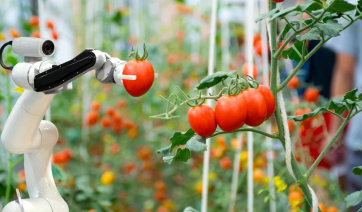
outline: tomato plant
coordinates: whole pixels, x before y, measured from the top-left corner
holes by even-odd
[[[318,89],[316,88],[307,88],[304,93],[304,97],[307,102],[313,102],[313,103],[318,101],[319,97],[319,93],[320,93]]]
[[[332,38],[337,36],[345,29],[362,17],[362,1],[358,1],[356,6],[342,0],[332,0],[325,3],[321,1],[309,0],[285,9],[280,3],[284,0],[271,0],[269,11],[258,18],[256,22],[266,19],[270,22],[268,30],[270,41],[271,68],[270,75],[270,89],[259,85],[253,78],[257,78],[258,72],[253,64],[252,76],[247,76],[249,64],[244,64],[242,70],[243,77],[231,71],[219,71],[202,79],[196,88],[199,92],[195,97],[191,97],[181,90],[182,98],[174,93],[165,99],[168,103],[168,107],[165,113],[151,117],[154,118],[170,119],[178,117],[174,114],[180,106],[192,101],[201,101],[207,99],[212,99],[216,101],[215,112],[216,120],[221,130],[214,133],[210,138],[220,135],[245,131],[249,131],[280,140],[286,152],[285,157],[288,171],[300,188],[289,193],[289,201],[292,207],[302,207],[307,211],[319,211],[317,198],[308,183],[311,175],[331,147],[350,119],[362,110],[359,102],[362,101],[362,96],[357,96],[357,89],[348,92],[341,101],[331,101],[327,107],[323,106],[317,108],[313,111],[307,106],[298,107],[293,116],[287,117],[282,91],[286,86],[293,89],[299,89],[298,72],[311,56],[325,43]],[[289,134],[293,132],[294,121],[301,122],[304,128],[311,127],[313,118],[320,112],[331,113],[342,120],[342,124],[335,135],[331,137],[324,149],[306,172],[302,172],[291,147],[291,139]],[[191,151],[206,151],[205,141],[195,136],[195,132],[191,129],[184,133],[176,132],[171,139],[172,145],[168,148],[163,149],[162,153],[169,155],[176,146],[187,145],[182,149],[177,149],[176,155],[164,157],[164,161],[170,163],[181,161],[185,162],[190,159]],[[297,65],[293,68],[284,81],[280,82],[279,66],[281,57],[295,61]],[[274,113],[277,131],[276,135],[256,128]],[[305,93],[304,97],[307,103],[318,103],[319,95],[319,90],[308,88]],[[254,35],[253,44],[257,55],[261,55],[261,35]],[[307,45],[310,40],[319,40],[319,44],[307,52]],[[222,158],[224,149],[215,149],[211,154],[217,158]],[[217,95],[205,93],[204,89],[211,88],[216,89],[222,86]],[[237,115],[233,110],[237,105],[243,105],[244,110]],[[246,110],[245,124],[251,128],[243,128],[240,119]],[[277,35],[277,21],[284,23],[282,31]],[[297,15],[297,21],[288,21],[288,15]],[[349,22],[343,24],[339,23],[337,16],[342,17]],[[259,170],[255,175],[256,179],[260,180],[262,175]],[[242,97],[245,103],[237,103],[237,97]],[[340,115],[345,111],[349,111],[347,118]],[[303,18],[304,13],[308,15],[308,19]],[[354,18],[347,14],[355,13]],[[228,116],[230,121],[225,121]]]

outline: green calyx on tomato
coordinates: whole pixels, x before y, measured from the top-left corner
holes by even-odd
[[[144,53],[141,58],[140,55],[138,53],[138,48],[135,50],[132,46],[131,53],[129,55],[129,57],[133,57],[136,58],[134,59],[138,61],[141,60],[146,60],[148,56],[148,52],[145,43],[143,46],[144,49]]]
[[[230,83],[228,87],[228,92],[226,93],[230,96],[235,96],[239,94],[242,91],[249,88],[249,82],[243,77],[239,77],[241,76],[237,75],[236,78],[231,79]]]

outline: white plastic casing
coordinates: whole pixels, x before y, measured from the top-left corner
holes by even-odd
[[[10,152],[16,154],[24,154],[24,162],[26,182],[30,198],[22,200],[24,207],[24,212],[68,212],[69,210],[67,205],[60,195],[54,182],[51,170],[51,161],[53,149],[58,139],[58,131],[54,124],[48,121],[42,120],[50,104],[54,97],[54,94],[47,95],[43,93],[30,90],[26,90],[19,98],[5,124],[1,137],[1,141],[4,148]],[[11,202],[4,208],[3,212],[15,212],[19,211],[20,206],[15,202]]]
[[[25,37],[21,37],[19,38],[15,38],[12,42],[12,48],[14,53],[27,57],[48,57],[53,55],[55,51],[55,49],[52,54],[48,55],[44,54],[42,47],[45,41],[50,41],[46,39],[36,38]]]
[[[28,77],[28,73],[33,64],[29,63],[21,62],[17,64],[16,64],[11,73],[12,77],[13,80],[16,85],[25,89],[32,89],[29,83]]]

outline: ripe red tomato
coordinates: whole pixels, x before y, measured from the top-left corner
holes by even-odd
[[[258,42],[261,41],[261,35],[259,34],[254,34],[253,41],[253,46],[255,47]]]
[[[165,182],[160,180],[155,182],[155,186],[157,191],[165,191],[167,187],[165,183],[163,183]]]
[[[263,46],[261,41],[258,41],[254,46],[255,53],[259,56],[263,56],[262,55]]]
[[[102,119],[102,127],[105,128],[109,128],[112,124],[111,120],[109,119],[111,118],[105,117]]]
[[[263,53],[263,50],[265,43],[264,44],[261,40],[259,41],[254,45],[254,49],[256,54],[261,57]],[[267,45],[267,46],[267,50],[269,53],[270,49],[269,45]]]
[[[284,0],[271,0],[274,2],[279,3],[284,2]]]
[[[316,88],[307,88],[304,93],[304,97],[307,102],[317,102],[319,98],[319,90]]]
[[[151,87],[153,83],[154,79],[154,70],[152,64],[146,60],[132,60],[127,63],[124,68],[123,73],[125,75],[136,75],[138,79],[134,80],[123,80],[123,83],[127,92],[132,96],[134,97],[138,97],[144,95]]]
[[[58,33],[54,30],[52,30],[51,33],[54,40],[58,40]]]
[[[47,22],[47,27],[50,29],[54,29],[54,25],[53,21],[49,20]]]
[[[242,67],[242,71],[244,75],[249,75],[249,67],[248,63],[245,63]],[[258,73],[258,72],[257,68],[255,64],[253,64],[253,72],[252,77],[255,78],[257,77]]]
[[[164,192],[160,191],[156,191],[154,194],[154,199],[160,202],[163,202],[161,201],[165,200],[166,197]]]
[[[311,109],[307,108],[305,109],[298,109],[295,111],[295,115],[298,116],[300,116],[306,113],[311,113],[312,111]],[[311,118],[309,118],[307,119],[303,121],[302,120],[302,125],[307,128],[310,127],[313,119]]]
[[[232,132],[238,129],[244,125],[247,113],[247,107],[246,103],[243,98],[241,98],[238,96],[222,96],[217,102],[215,108],[215,115],[218,126],[224,131],[227,132]]]
[[[91,103],[91,106],[92,110],[98,111],[101,107],[101,104],[99,102],[95,102],[95,101]]]
[[[114,114],[112,118],[113,118],[114,123],[121,124],[122,122],[122,117],[118,114]]]
[[[222,157],[224,158],[220,159],[219,164],[222,169],[227,170],[231,168],[232,164],[232,162],[230,158],[228,157]]]
[[[267,107],[267,114],[266,118],[268,118],[273,115],[273,114],[275,110],[276,105],[275,100],[273,94],[268,87],[264,86],[265,85],[260,85],[256,90],[263,96]]]
[[[29,20],[29,24],[34,27],[38,27],[39,25],[39,20],[38,16],[32,16]]]
[[[267,116],[267,105],[262,94],[258,91],[256,89],[250,88],[241,92],[240,95],[245,101],[246,102],[247,114],[245,121],[246,124],[253,127],[261,125],[263,123]]]
[[[289,133],[292,133],[294,128],[294,124],[292,120],[288,120],[287,124],[288,122]]]
[[[114,123],[113,127],[113,131],[118,134],[120,133],[123,127],[122,124],[118,123]]]
[[[13,28],[12,27],[9,31],[9,34],[14,38],[16,38],[20,36],[19,31]]]
[[[99,118],[99,115],[95,112],[92,111],[88,114],[87,121],[88,126],[91,126],[95,125]]]
[[[203,104],[195,107],[191,107],[188,112],[188,121],[190,126],[194,131],[194,132],[203,137],[208,137],[212,135],[216,131],[217,125],[214,111],[210,106]]]
[[[287,83],[287,87],[295,89],[298,89],[299,85],[299,81],[297,76],[295,76]]]
[[[41,37],[40,32],[36,31],[32,33],[31,36],[31,37],[40,38]]]
[[[111,117],[113,117],[116,113],[115,109],[113,108],[107,108],[106,110],[106,114]]]
[[[127,101],[123,100],[121,100],[118,102],[118,106],[121,108],[123,108],[127,106]]]

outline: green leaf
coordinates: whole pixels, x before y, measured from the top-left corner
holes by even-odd
[[[300,6],[302,12],[308,11],[309,12],[315,11],[318,10],[323,9],[323,5],[321,1],[317,0],[309,0],[304,3],[304,4]]]
[[[347,2],[343,0],[332,0],[327,2],[328,6],[327,7],[327,11],[333,13],[344,13],[355,9],[356,7],[356,6]]]
[[[164,162],[171,164],[171,163],[178,162],[187,162],[191,157],[191,151],[188,149],[186,148],[184,149],[178,148],[175,156],[167,156],[163,158]]]
[[[54,164],[52,163],[51,167],[53,176],[54,179],[61,180],[63,179],[60,169]]]
[[[257,22],[258,22],[266,18],[269,18],[270,17],[276,13],[280,11],[281,6],[277,6],[279,7],[272,9],[274,10],[271,10],[268,12],[264,14],[263,14],[254,21]]]
[[[357,95],[358,89],[359,88],[356,88],[346,93],[343,99],[343,101],[349,100],[356,101],[358,99],[356,93]]]
[[[306,54],[307,52],[307,50],[302,41],[298,41],[294,42],[293,46],[289,48],[283,51],[282,54],[283,58],[288,59],[288,58],[293,60],[299,63],[302,59],[299,55],[303,53],[302,52],[303,47]],[[297,50],[299,51],[297,52],[293,47],[294,46]]]
[[[112,16],[112,21],[116,23],[121,23],[122,21],[122,17],[123,19],[122,14],[120,11],[116,11],[113,17]]]
[[[298,35],[296,36],[297,40],[301,41],[308,40],[320,40],[321,38],[319,29],[315,27],[314,27],[306,33],[301,35]]]
[[[347,203],[347,207],[355,206],[355,205],[359,204],[362,200],[362,191],[358,191],[354,192],[349,195],[345,198],[345,200]]]
[[[291,30],[294,25],[291,23],[290,24],[286,24],[286,25],[282,31],[279,36],[281,37],[279,39],[278,37],[278,42],[281,42],[284,38],[287,33]]]
[[[362,175],[362,166],[356,166],[358,167],[354,167],[352,170],[352,172],[356,175]]]
[[[341,114],[346,110],[348,110],[348,109],[345,103],[341,102],[339,102],[331,101],[328,107],[329,110],[334,110],[334,112],[340,115]]]
[[[361,208],[356,212],[362,212],[362,208]]]
[[[191,151],[188,149],[187,148],[183,149],[179,148],[180,149],[177,149],[176,155],[174,157],[172,162],[187,162],[191,157]]]
[[[188,131],[184,133],[178,132],[174,133],[174,134],[170,139],[170,140],[172,144],[170,150],[170,152],[172,152],[174,148],[180,145],[185,145],[189,139],[190,140],[195,134],[194,131],[191,129],[188,130]]]
[[[202,137],[198,135],[197,135],[193,137],[186,143],[186,148],[192,151],[198,152],[202,152],[207,150],[207,145],[205,144],[206,142],[206,138]]]
[[[300,11],[301,7],[300,9],[300,5],[295,5],[297,6],[290,7],[284,10],[280,11],[276,13],[271,16],[270,21],[275,19],[278,18],[282,18],[288,14],[294,11]]]
[[[156,151],[157,154],[169,154],[171,151],[171,146],[173,145],[169,145],[169,146]]]
[[[206,77],[200,81],[200,83],[195,87],[199,90],[206,89],[204,88],[209,88],[216,85],[222,81],[223,80],[229,77],[236,77],[236,71],[220,71]]]
[[[356,16],[357,16],[361,15],[362,11],[362,0],[359,0],[356,6]],[[362,20],[362,16],[360,19]]]
[[[314,112],[304,114],[299,116],[288,116],[288,120],[292,120],[291,119],[295,121],[303,121],[309,118],[314,117],[320,112],[329,111],[325,108],[319,107],[318,108],[313,111]]]
[[[323,32],[324,32],[325,35],[328,35],[334,37],[339,36],[341,31],[343,30],[343,26],[339,24],[336,20],[329,20],[325,23],[320,23],[316,24],[316,27]]]

